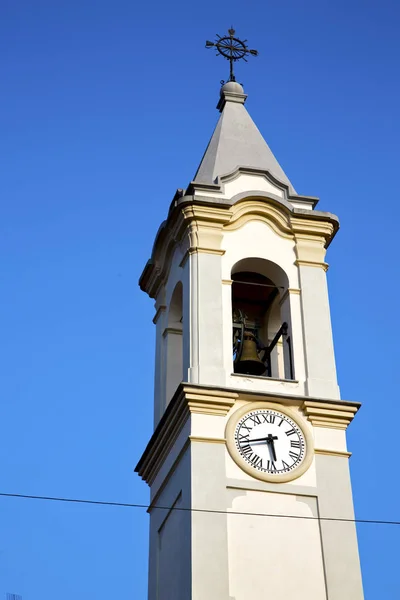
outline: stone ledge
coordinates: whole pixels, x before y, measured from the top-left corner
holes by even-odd
[[[359,404],[342,401],[329,402],[305,400],[302,405],[302,409],[304,414],[314,427],[323,427],[346,430],[348,426],[353,419],[359,408]]]
[[[181,384],[178,388],[153,434],[143,454],[135,468],[136,472],[149,484],[153,482],[191,413],[219,416],[226,416],[238,397],[238,393],[232,390],[192,386],[188,384]],[[199,437],[192,441],[200,441]]]

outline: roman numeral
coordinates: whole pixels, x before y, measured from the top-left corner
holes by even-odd
[[[290,468],[288,464],[284,461],[282,459],[282,464],[284,469],[288,469]]]
[[[261,424],[261,420],[259,416],[259,415],[255,414],[257,415],[250,415],[249,418],[252,422],[255,425],[259,425]]]
[[[296,433],[295,429],[293,428],[285,432],[287,436],[290,436]]]
[[[278,425],[280,427],[284,421],[284,420],[282,417],[281,420]]]
[[[250,427],[244,423],[241,425],[241,429],[245,429],[249,432],[253,431],[252,430],[252,427]]]
[[[297,454],[292,451],[290,451],[289,454],[290,457],[295,461],[299,458],[299,454]]]
[[[275,471],[277,470],[274,462],[268,460],[267,463],[267,467],[266,467],[268,471]]]
[[[301,446],[300,441],[297,441],[291,440],[290,444],[292,448],[299,448],[300,450]]]
[[[243,455],[248,456],[246,455],[250,455],[254,452],[253,451],[250,445],[248,444],[245,445],[240,447],[240,449]]]
[[[270,424],[274,424],[276,417],[276,415],[272,414],[266,414],[268,415],[263,414],[264,422],[266,422]]]
[[[255,454],[247,460],[255,467],[258,468],[262,468],[262,458],[260,457],[256,454]]]
[[[249,442],[249,434],[241,434],[239,431],[238,435],[238,439],[239,445],[242,442],[246,441]]]

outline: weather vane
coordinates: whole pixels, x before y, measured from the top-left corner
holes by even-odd
[[[221,55],[225,58],[230,61],[230,74],[229,81],[236,81],[233,68],[234,62],[242,59],[247,62],[246,55],[258,56],[258,50],[249,49],[246,44],[247,40],[241,40],[235,37],[235,30],[231,28],[228,30],[229,36],[221,37],[218,33],[216,42],[206,41],[206,48],[216,47],[217,51],[217,55]]]

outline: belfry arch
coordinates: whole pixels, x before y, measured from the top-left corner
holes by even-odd
[[[255,257],[241,259],[233,267],[231,271],[232,285],[232,317],[234,356],[234,372],[280,379],[294,379],[294,371],[292,347],[292,341],[290,333],[290,307],[284,305],[288,297],[287,291],[289,286],[288,277],[282,268],[272,261]]]

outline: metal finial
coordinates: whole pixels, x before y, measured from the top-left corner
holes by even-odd
[[[236,81],[233,69],[233,63],[241,59],[247,62],[246,55],[258,56],[258,50],[249,49],[246,44],[247,40],[241,40],[235,37],[235,30],[231,27],[228,31],[229,36],[220,37],[217,33],[217,40],[214,42],[206,41],[206,48],[216,47],[217,51],[217,55],[219,54],[230,61],[230,74],[229,81]]]

